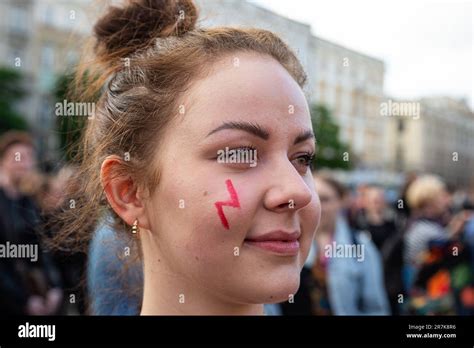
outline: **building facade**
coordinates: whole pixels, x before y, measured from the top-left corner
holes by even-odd
[[[413,113],[407,108],[395,115],[388,116],[386,133],[388,144],[386,154],[386,166],[395,171],[410,171],[432,173],[442,176],[449,183],[455,186],[466,186],[474,177],[474,114],[469,108],[465,101],[444,97],[435,97],[411,101],[419,106],[419,115]],[[408,101],[395,101],[400,104]]]
[[[50,0],[1,0],[0,5],[0,65],[17,70],[24,76],[24,86],[29,94],[18,106],[19,112],[24,116],[39,142],[40,157],[53,153],[57,146],[57,137],[53,131],[56,118],[54,112],[54,89],[58,76],[76,63],[79,57],[83,39],[90,30],[90,23],[85,15],[89,2],[85,0],[60,1]]]
[[[312,87],[314,100],[329,107],[341,129],[341,138],[350,145],[351,149],[359,159],[359,166],[375,169],[379,168],[383,165],[385,144],[384,140],[385,124],[379,116],[379,110],[380,104],[383,99],[384,75],[384,62],[317,37],[313,37],[313,47],[316,57],[315,61],[316,73],[315,83]]]
[[[437,169],[436,165],[440,164],[443,175],[460,176],[455,180],[465,180],[466,170],[449,170],[455,168],[451,162],[441,163],[437,159],[457,150],[460,158],[468,168],[472,168],[472,157],[468,150],[473,148],[472,112],[452,100],[424,100],[420,120],[413,120],[409,117],[387,117],[381,114],[381,107],[387,100],[383,94],[385,66],[383,61],[334,43],[314,35],[309,25],[295,21],[243,0],[196,0],[200,13],[200,26],[232,26],[257,27],[270,30],[276,33],[293,48],[306,70],[308,77],[305,93],[310,103],[324,104],[330,109],[341,130],[341,139],[348,143],[357,160],[359,169],[424,170]],[[53,130],[55,121],[53,90],[57,77],[77,62],[85,37],[89,36],[94,22],[108,2],[98,2],[89,0],[1,0],[0,5],[0,65],[20,70],[24,75],[29,95],[19,106],[19,110],[26,118],[40,141],[40,150],[49,155],[57,146],[57,137]]]

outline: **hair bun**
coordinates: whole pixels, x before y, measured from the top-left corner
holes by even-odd
[[[96,46],[96,53],[98,57],[106,60],[120,56],[125,57],[136,51],[150,46],[154,39],[161,37],[176,36],[180,36],[194,28],[197,20],[197,10],[192,0],[130,0],[126,6],[121,8],[112,6],[105,15],[98,20],[93,29],[97,41]]]

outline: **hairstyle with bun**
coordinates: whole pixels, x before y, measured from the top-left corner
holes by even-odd
[[[149,46],[151,42],[157,38],[173,36],[180,36],[193,29],[196,23],[197,15],[196,9],[191,2],[181,0],[173,2],[165,0],[154,0],[136,1],[131,2],[129,6],[122,8],[112,7],[107,14],[103,17],[95,24],[94,31],[95,35],[98,40],[97,53],[97,57],[108,56],[126,56],[140,49]]]
[[[270,31],[260,29],[223,27],[211,28],[197,28],[198,12],[192,0],[130,0],[122,7],[110,7],[104,16],[99,19],[93,28],[93,56],[83,60],[77,71],[76,84],[86,82],[86,89],[77,91],[81,97],[100,92],[94,117],[89,120],[84,133],[78,158],[79,169],[74,177],[68,197],[75,200],[75,209],[65,209],[58,218],[61,231],[57,240],[62,243],[66,241],[72,242],[69,246],[86,246],[95,227],[107,211],[115,217],[117,230],[127,227],[108,206],[100,178],[101,164],[107,156],[115,154],[122,158],[128,153],[130,161],[123,161],[122,172],[116,175],[126,174],[151,190],[159,183],[159,168],[149,168],[150,158],[159,146],[159,140],[171,119],[178,114],[180,98],[196,78],[210,72],[214,62],[236,52],[253,52],[271,57],[280,63],[302,88],[307,79],[304,70],[293,52],[283,41]]]

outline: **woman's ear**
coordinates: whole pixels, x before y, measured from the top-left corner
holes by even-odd
[[[101,181],[107,199],[113,210],[129,225],[133,225],[134,221],[138,219],[138,226],[142,228],[149,229],[149,222],[146,213],[145,206],[141,192],[138,187],[139,187],[132,177],[125,174],[123,170],[124,164],[122,159],[115,155],[111,155],[104,160],[101,167]]]

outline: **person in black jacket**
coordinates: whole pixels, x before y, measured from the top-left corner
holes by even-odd
[[[9,132],[0,137],[0,315],[47,315],[57,313],[62,299],[62,291],[58,288],[61,280],[55,276],[54,267],[47,255],[42,251],[38,229],[40,222],[39,211],[33,199],[21,192],[20,186],[27,176],[33,172],[35,165],[35,158],[33,141],[27,133],[19,132]],[[20,255],[19,250],[23,250]]]

